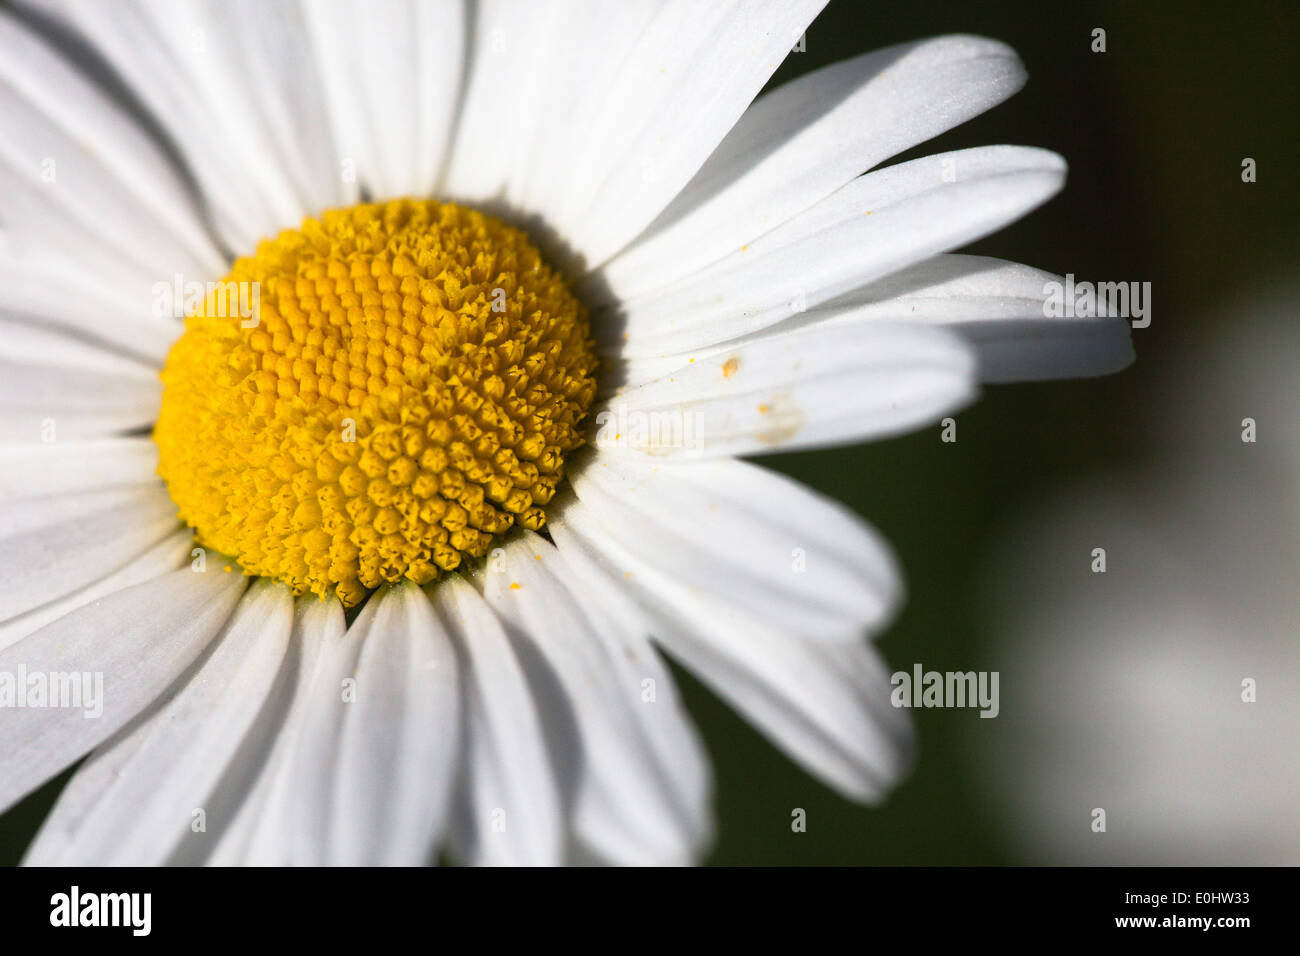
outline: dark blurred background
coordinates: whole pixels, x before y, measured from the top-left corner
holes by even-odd
[[[1064,191],[1029,217],[965,250],[1095,279],[1153,282],[1153,324],[1133,333],[1137,362],[1119,375],[1088,381],[989,387],[980,402],[958,416],[958,442],[942,444],[938,427],[899,439],[850,449],[769,457],[764,462],[852,505],[892,541],[906,573],[909,597],[904,612],[880,642],[892,669],[999,670],[981,599],[981,569],[1000,530],[1052,487],[1151,455],[1136,415],[1167,352],[1220,318],[1242,291],[1298,271],[1297,141],[1300,4],[1203,2],[991,3],[860,2],[834,0],[807,33],[807,52],[792,54],[773,79],[774,84],[869,49],[936,34],[966,31],[1002,40],[1018,50],[1030,74],[1026,88],[1001,106],[899,158],[999,142],[1052,148],[1069,160],[1070,174]],[[977,776],[987,771],[968,750],[981,722],[970,709],[914,710],[920,748],[915,773],[879,808],[860,808],[839,798],[793,766],[705,691],[683,679],[717,767],[720,841],[710,861],[721,864],[1000,864],[1014,861],[1001,839],[1006,831]],[[790,832],[793,807],[808,810],[807,833]],[[1242,158],[1258,161],[1258,182],[1241,182]],[[1107,53],[1091,53],[1092,30],[1106,29]]]
[[[775,456],[763,461],[855,507],[892,542],[906,572],[909,596],[904,612],[880,642],[892,669],[999,670],[977,596],[980,565],[999,530],[1042,492],[1079,476],[1151,455],[1133,415],[1167,350],[1221,316],[1218,305],[1273,276],[1295,274],[1297,259],[1297,32],[1300,4],[1203,2],[992,3],[834,0],[807,33],[805,51],[790,55],[772,84],[878,47],[944,33],[973,32],[1006,41],[1020,53],[1030,73],[1027,87],[1004,105],[898,158],[986,144],[1008,143],[1049,147],[1065,156],[1071,167],[1066,189],[1037,213],[967,249],[1086,279],[1153,282],[1153,324],[1133,333],[1138,362],[1117,376],[1081,382],[991,387],[978,404],[960,414],[958,443],[942,444],[937,427],[905,438],[843,450]],[[999,864],[1013,861],[969,748],[974,710],[914,710],[920,746],[916,770],[880,808],[848,804],[796,767],[680,670],[686,701],[699,723],[716,767],[719,840],[709,862],[720,864]],[[65,775],[0,818],[0,864],[16,863],[64,781]],[[1242,158],[1257,159],[1258,182],[1241,182]],[[791,833],[791,809],[807,810],[807,832]],[[1106,29],[1107,53],[1091,53],[1092,30]]]

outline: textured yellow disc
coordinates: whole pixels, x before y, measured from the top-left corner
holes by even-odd
[[[255,256],[237,260],[229,277],[189,318],[162,371],[164,391],[155,437],[160,453],[159,473],[200,544],[237,558],[245,572],[280,579],[298,592],[335,593],[350,607],[384,583],[407,579],[422,584],[488,551],[494,538],[517,522],[536,530],[563,474],[564,456],[583,442],[579,425],[594,396],[596,361],[585,311],[523,233],[472,209],[429,201],[400,200],[327,212],[260,244]],[[256,303],[256,309],[230,307],[234,302]]]

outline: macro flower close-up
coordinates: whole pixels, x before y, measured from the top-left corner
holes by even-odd
[[[891,160],[1009,99],[1028,78],[1017,53],[998,40],[958,33],[894,45],[768,84],[822,9],[823,0],[574,2],[97,2],[33,0],[0,9],[0,592],[0,667],[16,700],[0,710],[0,812],[80,761],[23,857],[28,864],[678,864],[699,862],[716,839],[711,763],[669,666],[679,666],[816,778],[856,803],[883,801],[914,759],[910,715],[890,703],[890,668],[874,644],[901,606],[904,574],[888,543],[847,506],[762,464],[761,456],[875,441],[934,426],[976,400],[982,384],[1109,375],[1133,361],[1127,318],[1051,313],[1052,272],[958,250],[1020,219],[1064,188],[1066,160],[1035,146],[992,145]]]

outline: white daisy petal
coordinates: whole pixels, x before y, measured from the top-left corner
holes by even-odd
[[[461,126],[466,136],[457,138],[457,176],[477,182],[479,190],[496,180],[489,196],[505,195],[511,210],[538,213],[545,231],[549,215],[562,203],[576,157],[593,147],[587,134],[607,104],[608,94],[649,24],[663,6],[662,0],[624,0],[617,4],[599,3],[525,4],[541,15],[539,22],[522,21],[512,3],[478,7],[492,15],[481,17],[477,61],[486,67],[473,73],[474,91],[488,89],[494,100],[489,112],[477,115],[468,107]],[[511,149],[501,149],[502,125],[496,118],[502,109],[511,110],[510,129]],[[512,62],[511,75],[499,76],[504,60]],[[487,176],[476,169],[482,163]]]
[[[0,495],[6,498],[70,493],[130,484],[157,482],[157,446],[149,437],[116,437],[102,439],[40,443],[0,444]]]
[[[475,589],[459,576],[451,576],[430,587],[429,594],[442,622],[452,636],[462,662],[464,697],[463,769],[457,797],[457,825],[450,836],[457,858],[470,865],[556,865],[564,861],[565,817],[538,712],[522,668],[497,618]]]
[[[39,441],[43,433],[53,429],[63,438],[103,435],[145,427],[156,417],[161,389],[161,383],[145,383],[117,376],[73,370],[53,365],[34,365],[0,359],[0,441]]]
[[[10,646],[44,626],[87,604],[100,598],[175,570],[190,558],[193,547],[193,537],[190,529],[178,528],[142,554],[128,559],[119,567],[93,583],[77,588],[64,596],[0,622],[0,649]]]
[[[106,59],[179,147],[203,194],[218,231],[231,250],[252,250],[259,239],[300,223],[305,215],[340,203],[345,196],[317,72],[298,5],[289,3],[264,4],[251,0],[238,0],[234,10],[193,0],[140,0],[108,6],[92,0],[28,0],[34,7],[58,17]]]
[[[316,2],[305,3],[308,31],[319,63],[329,65],[321,73],[340,160],[376,200],[407,195],[430,196],[445,159],[461,88],[466,26],[464,5],[458,2],[433,3],[392,0],[361,2]]]
[[[66,331],[111,347],[115,352],[137,356],[157,368],[183,327],[170,316],[151,315],[150,300],[170,302],[154,298],[154,287],[113,288],[106,280],[88,274],[80,265],[38,252],[36,261],[9,254],[0,248],[0,316]],[[0,247],[7,245],[0,229]]]
[[[537,4],[522,0],[487,0],[473,6],[474,16],[466,23],[473,45],[465,52],[463,88],[454,143],[439,190],[456,199],[485,205],[504,196],[512,181],[512,170],[529,163],[539,150],[537,123],[561,114],[560,102],[547,102],[551,85],[560,79],[549,71],[549,54],[557,40],[575,47],[567,60],[586,60],[587,49],[573,32],[582,28],[584,12],[601,13],[582,4]],[[633,10],[644,12],[639,4]]]
[[[354,674],[358,641],[345,637],[345,620],[341,604],[334,597],[323,601],[312,594],[297,600],[289,653],[293,671],[292,698],[276,732],[273,747],[258,778],[206,862],[216,865],[259,865],[282,866],[320,863],[324,858],[330,800],[330,780],[343,708],[341,681]]]
[[[348,201],[355,202],[363,186],[377,197],[388,197],[383,152],[372,125],[375,121],[370,86],[372,72],[356,42],[358,34],[373,33],[375,28],[355,19],[355,5],[339,0],[319,0],[301,4],[306,30],[305,35],[315,61],[322,65],[319,76],[324,106],[329,119],[333,144],[342,171],[351,180]],[[382,77],[375,76],[376,82],[383,83]]]
[[[916,749],[908,713],[890,705],[890,667],[871,644],[807,645],[787,637],[757,631],[705,613],[691,639],[664,637],[659,641],[680,662],[808,772],[850,799],[866,803],[879,803],[910,770]]]
[[[833,302],[825,313],[808,313],[795,319],[825,325],[863,326],[866,322],[900,320],[945,326],[971,344],[979,355],[979,378],[987,383],[1085,377],[1112,373],[1129,365],[1134,357],[1127,319],[1048,317],[1046,306],[1051,286],[1064,287],[1063,277],[1023,265],[986,257],[950,254],[937,256],[854,291]]]
[[[273,163],[266,176],[277,175],[275,188],[292,189],[292,201],[285,201],[283,226],[297,226],[303,217],[355,200],[354,191],[346,180],[334,145],[322,77],[334,70],[314,60],[306,38],[306,10],[295,3],[267,3],[262,0],[223,0],[218,15],[207,18],[200,29],[214,30],[215,49],[205,46],[208,57],[235,56],[234,86],[245,98],[239,101],[243,113],[230,117],[228,128],[245,130],[246,112],[252,110],[259,122],[248,141],[236,144],[244,148],[242,160],[248,170],[260,170]],[[159,10],[171,7],[171,0],[162,0]],[[211,72],[211,65],[203,67],[205,76]],[[234,93],[221,99],[234,101]],[[223,7],[234,7],[228,15]]]
[[[587,851],[613,863],[687,862],[708,838],[706,763],[695,732],[675,707],[645,701],[643,683],[650,667],[669,688],[672,684],[646,644],[642,653],[599,628],[604,616],[592,601],[580,602],[561,583],[567,573],[551,545],[534,534],[507,544],[500,555],[495,555],[483,580],[485,597],[506,625],[539,700],[561,779],[573,781],[573,828]],[[645,711],[656,706],[663,708],[652,715]]]
[[[537,221],[541,231],[555,229],[555,214],[577,155],[590,147],[585,136],[602,109],[616,76],[664,0],[624,0],[618,4],[587,3],[536,4],[527,0],[488,0],[477,4],[469,32],[475,43],[468,54],[464,96],[449,165],[439,191],[459,200],[469,201],[517,219],[523,214]]]
[[[0,317],[0,359],[18,363],[46,365],[67,369],[71,372],[84,372],[121,378],[131,382],[153,386],[157,381],[157,369],[149,364],[118,354],[93,344],[40,325],[7,317]]]
[[[245,578],[213,569],[203,574],[185,569],[119,591],[63,617],[0,652],[0,674],[27,675],[28,706],[0,707],[0,812],[101,743],[155,701],[186,670],[225,623],[244,588]],[[102,714],[90,720],[82,708],[31,706],[33,675],[41,675],[46,682],[61,675],[103,675]]]
[[[109,433],[149,425],[156,416],[162,388],[156,370],[138,362],[52,330],[0,317],[0,440],[53,442],[59,439]]]
[[[416,56],[416,89],[419,97],[416,112],[417,134],[413,178],[402,190],[416,196],[439,195],[440,178],[450,158],[457,117],[464,93],[467,25],[468,16],[465,4],[456,0],[439,4],[415,2],[416,21],[415,34],[421,44],[437,44],[437,56],[421,55]]]
[[[0,167],[6,167],[23,187],[5,193],[10,230],[21,221],[21,234],[9,235],[9,243],[76,237],[80,241],[70,249],[52,243],[81,268],[112,267],[117,271],[100,271],[99,276],[121,282],[134,278],[146,293],[152,280],[179,271],[198,276],[222,267],[222,258],[200,224],[195,203],[169,161],[133,119],[9,12],[0,11]],[[72,252],[92,248],[97,255],[71,258]],[[47,220],[58,220],[57,232]],[[0,250],[7,258],[15,250]]]
[[[589,302],[603,293],[625,298],[648,292],[708,265],[804,211],[874,165],[986,111],[1019,90],[1027,76],[1014,50],[993,40],[961,35],[940,37],[885,48],[813,71],[757,99],[690,183],[631,246],[600,269],[585,284]]]
[[[737,345],[804,328],[854,327],[866,331],[873,323],[892,322],[940,326],[964,340],[978,356],[978,378],[985,383],[1083,377],[1112,373],[1129,365],[1134,357],[1127,320],[1116,318],[1047,318],[1049,289],[1063,285],[1063,278],[1031,267],[982,256],[943,253],[850,292],[821,307],[798,314],[778,324],[729,343],[681,353],[618,363],[616,374],[629,385],[650,381],[688,364],[698,364],[726,354]]]
[[[211,800],[229,766],[235,759],[278,676],[289,641],[293,603],[286,587],[263,579],[253,585],[233,612],[224,631],[195,670],[154,710],[129,726],[91,756],[69,782],[23,861],[28,865],[161,865],[186,843],[212,841],[223,822]],[[195,812],[203,812],[204,829],[194,831]]]
[[[603,94],[600,109],[590,118],[563,179],[555,183],[554,227],[593,267],[605,261],[635,238],[690,181],[778,67],[802,33],[825,4],[825,0],[772,0],[768,2],[722,2],[702,5],[691,0],[667,0],[648,24],[634,46],[625,51]]]
[[[177,527],[175,508],[159,482],[47,497],[13,499],[0,503],[0,619],[10,618],[71,592],[105,575],[152,545]]]
[[[154,284],[170,274],[126,258],[123,252],[139,239],[128,227],[120,233],[113,213],[96,205],[104,190],[91,190],[85,214],[96,218],[93,224],[77,218],[58,197],[67,198],[67,193],[57,182],[41,188],[31,182],[33,165],[39,175],[41,161],[19,157],[9,161],[0,153],[0,190],[6,198],[4,217],[0,222],[0,258],[5,275],[30,274],[31,280],[21,292],[3,294],[8,311],[17,311],[30,303],[36,320],[47,310],[42,303],[48,300],[52,312],[64,281],[79,298],[129,302],[146,319],[135,324],[148,330]],[[84,318],[82,325],[92,325],[99,316]]]
[[[771,628],[768,623],[705,592],[699,581],[664,574],[604,531],[598,520],[579,503],[573,503],[547,523],[566,564],[594,588],[614,597],[606,605],[618,611],[625,626],[654,634],[654,639],[803,767],[851,799],[870,802],[880,799],[910,765],[913,743],[907,714],[889,705],[889,671],[870,645],[804,641]]]
[[[909,161],[864,175],[777,228],[692,276],[608,310],[595,326],[603,348],[622,357],[646,357],[714,344],[767,327],[921,260],[978,239],[1019,218],[1058,191],[1065,179],[1065,162],[1053,152],[1025,147],[999,146],[956,151]]]
[[[352,626],[360,642],[355,678],[356,701],[347,705],[342,725],[335,774],[329,862],[348,865],[414,865],[427,862],[440,832],[452,789],[458,745],[458,675],[454,651],[426,596],[412,584],[376,591]]]
[[[757,338],[729,348],[705,351],[698,360],[611,398],[595,411],[596,443],[602,455],[648,455],[662,460],[742,455],[820,447],[891,436],[939,419],[974,398],[975,359],[967,346],[940,329],[883,323],[861,328],[809,328]]]
[[[574,596],[604,646],[621,686],[637,688],[639,706],[633,710],[639,728],[659,765],[674,768],[673,778],[674,798],[689,832],[693,850],[689,859],[696,859],[714,840],[714,823],[712,813],[713,785],[712,769],[699,734],[683,704],[671,672],[643,629],[627,627],[613,606],[621,596],[600,585],[573,575],[561,556],[556,560],[547,552],[542,552],[555,566],[555,573],[563,576],[566,589]],[[599,858],[613,859],[597,846],[589,851]],[[618,826],[616,818],[606,822]]]
[[[836,641],[860,638],[865,627],[878,627],[893,615],[902,596],[901,576],[887,544],[848,509],[774,472],[734,459],[678,464],[657,464],[624,456],[601,456],[574,470],[571,481],[583,508],[606,533],[619,540],[636,541],[639,556],[663,573],[706,582],[710,594],[743,608],[780,631],[804,638]]]

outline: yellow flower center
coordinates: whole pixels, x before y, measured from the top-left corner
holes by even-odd
[[[230,274],[192,314],[165,362],[162,407],[154,434],[159,450],[159,473],[200,544],[236,558],[246,573],[278,578],[299,593],[335,594],[352,607],[373,588],[405,578],[420,585],[487,553],[494,539],[517,522],[536,530],[563,474],[564,456],[583,442],[579,426],[594,396],[596,360],[585,311],[524,233],[478,211],[431,201],[400,200],[329,211],[260,244],[255,255],[236,261]]]

